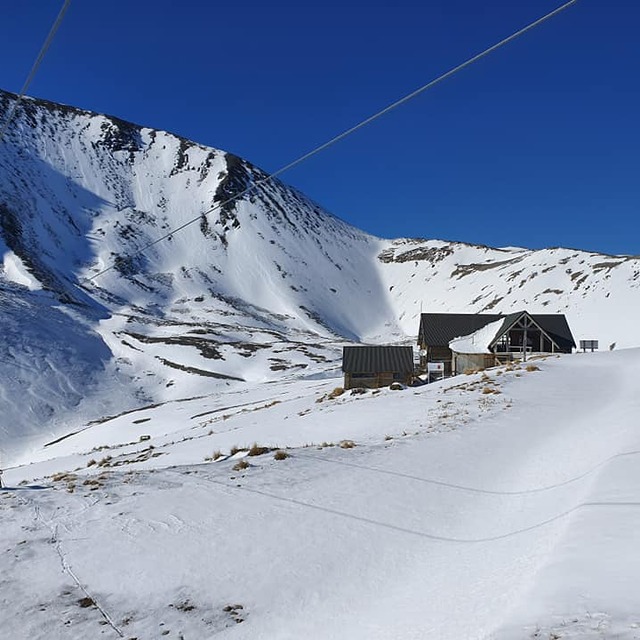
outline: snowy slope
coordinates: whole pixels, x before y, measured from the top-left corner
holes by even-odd
[[[390,342],[414,339],[421,307],[423,311],[565,312],[576,338],[599,339],[604,348],[615,342],[618,348],[637,345],[632,312],[640,302],[640,259],[624,256],[606,256],[570,250],[495,249],[433,240],[380,240],[347,225],[281,182],[263,183],[236,203],[224,204],[228,198],[266,177],[260,169],[230,154],[162,132],[66,106],[28,99],[22,105],[0,148],[0,346],[1,390],[0,447],[5,453],[24,449],[24,438],[42,434],[44,439],[85,426],[90,421],[145,405],[231,391],[267,381],[322,376],[335,370],[343,341]],[[133,258],[128,257],[168,231],[193,219],[197,222]],[[0,91],[0,112],[6,111],[14,96]],[[115,267],[95,279],[91,277],[110,265]]]
[[[0,626],[9,638],[67,639],[92,637],[306,639],[534,639],[637,638],[640,630],[637,539],[640,493],[637,377],[640,373],[639,350],[614,353],[558,356],[407,390],[325,397],[338,380],[276,382],[268,395],[263,384],[229,399],[229,407],[212,397],[154,407],[95,426],[49,447],[49,459],[6,471],[5,478],[16,489],[0,494],[5,552],[0,557],[3,603]],[[266,447],[293,445],[288,458],[277,462],[273,454],[227,458],[232,444],[248,445],[255,440]],[[250,462],[246,469],[232,469],[241,457]],[[356,447],[330,446],[348,438]],[[223,457],[204,463],[218,447]],[[153,436],[150,441],[135,442],[142,433]]]
[[[532,313],[562,313],[566,314],[577,344],[580,339],[598,339],[602,349],[614,343],[617,348],[638,346],[638,339],[634,335],[631,309],[640,303],[640,258],[632,256],[614,256],[561,248],[530,250],[515,248],[500,249],[431,240],[399,240],[390,242],[379,258],[387,265],[382,271],[385,284],[390,288],[393,308],[406,310],[398,316],[405,332],[415,331],[420,304],[425,312],[506,313],[525,309]]]

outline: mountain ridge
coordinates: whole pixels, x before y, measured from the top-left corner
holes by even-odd
[[[335,368],[342,343],[412,341],[421,311],[507,312],[527,308],[530,312],[565,313],[577,339],[601,339],[601,346],[637,346],[631,312],[640,302],[640,259],[560,248],[536,250],[421,239],[382,240],[353,227],[244,159],[175,135],[80,109],[29,98],[20,105],[0,150],[0,325],[6,338],[0,349],[3,400],[7,408],[0,432],[9,440],[23,433],[38,435],[139,405],[224,390],[230,385],[304,375],[321,375]],[[0,91],[0,109],[5,113],[15,96]],[[257,182],[256,189],[231,203],[227,200]],[[197,221],[175,234],[170,231],[192,220]],[[56,327],[52,339],[46,338],[49,325]],[[166,233],[168,239],[148,247]]]

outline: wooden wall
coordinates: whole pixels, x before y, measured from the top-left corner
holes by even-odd
[[[453,361],[454,359],[453,373],[456,375],[464,373],[466,371],[484,369],[491,367],[495,365],[495,354],[463,354],[453,353]]]
[[[344,380],[344,389],[361,388],[379,388],[391,385],[394,382],[399,382],[402,384],[408,385],[412,383],[412,374],[406,374],[402,380],[396,380],[393,372],[386,372],[384,373],[372,374],[366,377],[355,377],[350,373],[345,373]]]

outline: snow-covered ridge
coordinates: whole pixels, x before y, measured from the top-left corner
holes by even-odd
[[[533,313],[565,313],[576,339],[598,339],[605,348],[614,343],[618,348],[636,346],[639,340],[634,336],[631,309],[640,302],[640,258],[632,256],[617,256],[560,248],[530,250],[517,248],[497,249],[484,246],[431,240],[395,240],[379,256],[395,304],[404,304],[407,309],[408,297],[415,296],[415,305],[423,304],[423,310],[431,312],[450,312],[507,313],[523,309]],[[416,323],[416,310],[401,324],[405,330]]]
[[[640,305],[640,259],[626,256],[607,256],[565,249],[500,249],[434,240],[381,240],[346,224],[297,191],[274,179],[234,203],[223,203],[267,174],[243,159],[181,138],[114,118],[40,100],[24,100],[0,148],[0,344],[1,439],[3,448],[18,435],[50,433],[146,403],[169,401],[276,378],[323,375],[334,369],[344,340],[374,342],[409,340],[417,333],[419,311],[565,312],[576,339],[599,339],[602,345],[632,346],[637,343],[632,311]],[[191,219],[198,221],[138,255],[137,250]],[[0,113],[5,113],[16,96],[0,91]],[[92,276],[111,264],[116,267],[92,281]]]

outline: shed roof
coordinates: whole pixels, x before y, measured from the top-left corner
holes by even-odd
[[[409,346],[349,346],[343,348],[343,354],[342,371],[346,373],[380,373],[385,372],[412,373],[414,368],[413,355],[413,348]]]

